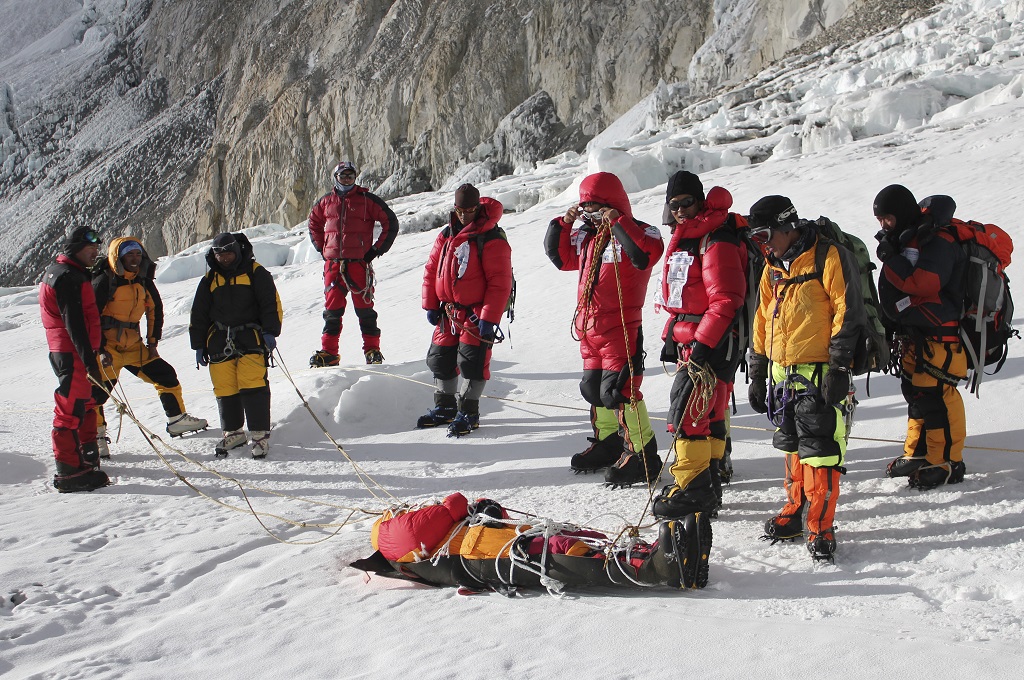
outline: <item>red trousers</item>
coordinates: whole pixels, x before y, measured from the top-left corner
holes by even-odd
[[[53,450],[56,461],[76,468],[82,466],[82,445],[95,445],[97,433],[95,403],[93,399],[91,385],[88,380],[86,367],[75,352],[50,352],[51,365],[59,381],[58,388],[54,391],[55,404],[52,435]]]

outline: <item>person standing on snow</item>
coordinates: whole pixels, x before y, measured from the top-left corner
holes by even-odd
[[[60,492],[90,491],[109,485],[109,478],[100,468],[95,405],[89,378],[99,383],[100,377],[97,355],[101,342],[100,321],[89,273],[98,256],[101,237],[94,229],[85,226],[74,229],[65,243],[63,251],[45,271],[38,291],[42,321],[46,336],[51,366],[60,383],[54,393],[55,405],[51,437],[56,469],[53,486]]]
[[[101,458],[110,458],[103,407],[115,385],[122,367],[156,388],[167,419],[166,431],[173,437],[205,429],[209,423],[185,412],[181,386],[173,367],[158,355],[157,346],[162,334],[163,306],[153,278],[155,266],[136,237],[115,238],[109,245],[106,258],[93,271],[92,285],[100,315],[103,340],[100,356],[100,370],[105,387],[93,386],[97,418],[97,441]],[[146,334],[142,335],[140,322],[146,315]]]
[[[398,218],[384,201],[363,187],[355,184],[358,169],[350,162],[344,160],[333,169],[334,189],[320,199],[312,209],[308,219],[310,240],[324,259],[325,322],[322,334],[322,349],[315,352],[310,359],[310,367],[339,366],[339,341],[347,296],[350,292],[362,335],[364,356],[367,364],[381,364],[384,360],[380,347],[380,330],[377,324],[378,315],[373,306],[374,280],[372,261],[390,249],[399,231]],[[374,240],[375,223],[380,225],[382,233]]]
[[[215,450],[217,457],[227,456],[229,451],[248,442],[243,425],[248,424],[252,447],[252,458],[265,458],[269,451],[271,394],[268,377],[269,357],[276,347],[276,338],[280,334],[283,315],[281,304],[272,275],[254,259],[252,246],[243,233],[223,233],[214,238],[206,259],[210,269],[200,282],[193,301],[189,330],[191,345],[196,352],[197,364],[209,367],[224,435]]]
[[[815,560],[833,560],[836,547],[834,518],[847,445],[843,408],[849,393],[853,357],[862,327],[867,323],[856,258],[847,250],[820,237],[813,221],[800,220],[791,201],[782,195],[765,196],[751,207],[748,219],[753,239],[766,244],[767,258],[760,284],[760,302],[754,318],[751,353],[748,359],[750,383],[748,390],[749,404],[758,413],[767,413],[777,428],[772,445],[786,454],[786,504],[780,513],[766,522],[764,538],[773,542],[796,539],[802,535],[802,513],[807,510],[808,549]]]
[[[503,212],[501,203],[491,198],[481,198],[477,189],[471,184],[464,184],[455,191],[455,206],[448,226],[441,230],[429,255],[424,271],[422,302],[429,323],[435,327],[426,360],[438,387],[434,395],[434,408],[418,419],[417,428],[425,428],[448,424],[448,436],[462,436],[479,427],[479,400],[490,376],[489,363],[498,325],[512,291],[511,247],[497,223]],[[456,400],[459,373],[464,379],[463,389]]]
[[[670,397],[668,428],[673,435],[675,461],[669,470],[676,481],[654,500],[653,511],[657,518],[678,519],[698,511],[714,517],[722,500],[720,464],[725,454],[727,431],[726,415],[733,376],[746,348],[738,346],[737,318],[745,299],[747,283],[747,252],[736,227],[746,226],[743,218],[729,212],[733,196],[722,187],[713,187],[706,197],[698,176],[682,170],[668,180],[666,204],[675,223],[666,253],[659,302],[671,316],[662,334],[666,344],[662,359],[678,362]]]
[[[591,424],[595,433],[590,447],[572,457],[570,467],[577,472],[593,472],[607,467],[606,483],[613,488],[642,482],[653,483],[660,477],[662,462],[657,451],[657,444],[640,388],[644,371],[643,356],[642,309],[651,272],[664,248],[659,228],[634,220],[627,195],[617,175],[601,172],[584,177],[580,186],[580,202],[550,222],[545,238],[545,250],[552,263],[562,271],[579,271],[578,302],[573,322],[573,337],[579,340],[584,369],[580,387],[582,396],[591,406]],[[582,218],[582,226],[574,226]]]
[[[966,470],[962,457],[966,433],[966,414],[958,383],[968,376],[968,358],[959,336],[966,262],[963,250],[947,226],[948,220],[938,221],[935,215],[923,214],[913,194],[903,185],[891,185],[878,192],[873,204],[873,212],[882,229],[875,237],[880,241],[876,254],[882,265],[877,284],[882,311],[895,327],[899,341],[901,390],[908,405],[907,435],[903,454],[887,466],[887,477],[908,477],[909,487],[924,489],[963,482]]]

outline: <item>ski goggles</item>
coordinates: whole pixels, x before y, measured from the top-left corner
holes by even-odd
[[[670,201],[668,205],[670,211],[674,212],[691,207],[696,203],[696,198],[692,196],[688,196],[682,199]]]
[[[796,212],[795,207],[791,206],[777,214],[769,215],[761,213],[750,214],[747,218],[747,222],[750,227],[752,232],[761,229],[773,229],[781,231],[788,231],[794,228],[796,220]]]
[[[84,242],[90,244],[100,244],[102,241],[102,237],[97,231],[90,229],[83,233],[80,239]]]
[[[771,237],[771,228],[764,226],[763,227],[751,228],[748,233],[751,239],[755,242],[761,245],[766,244]]]

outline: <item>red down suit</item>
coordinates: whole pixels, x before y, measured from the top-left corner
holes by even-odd
[[[685,435],[710,436],[725,440],[724,411],[733,374],[744,349],[739,347],[733,330],[746,294],[747,253],[735,228],[741,217],[729,214],[728,210],[732,205],[732,196],[726,189],[716,186],[708,192],[702,212],[674,226],[664,263],[659,302],[670,315],[663,331],[662,338],[675,344],[679,360],[687,360],[694,342],[698,342],[713,350],[706,360],[718,377],[711,411],[702,418],[682,418],[682,412],[693,388],[685,370],[677,373],[670,412],[669,430],[674,432],[681,419],[686,421]]]
[[[503,212],[502,203],[484,196],[480,201],[480,215],[471,223],[462,227],[453,216],[450,224],[438,234],[426,263],[422,288],[422,305],[425,310],[436,310],[444,303],[451,303],[464,309],[469,308],[481,319],[497,324],[505,310],[512,287],[511,249],[506,239],[492,234],[496,229]]]
[[[394,517],[391,521],[380,522],[374,526],[376,532],[375,541],[376,547],[387,560],[398,560],[412,552],[422,556],[429,556],[448,534],[453,526],[468,516],[468,501],[464,495],[456,492],[445,498],[442,504],[428,506],[419,510]]]
[[[321,198],[311,210],[308,221],[310,239],[316,248],[323,256],[325,260],[336,259],[362,260],[372,246],[378,255],[388,252],[396,237],[399,229],[397,218],[392,210],[379,197],[360,186],[355,186],[342,197],[333,191]],[[382,230],[377,239],[373,239],[375,223],[380,223]]]
[[[576,229],[561,216],[550,223],[545,241],[546,252],[553,264],[563,271],[579,270],[577,311],[573,323],[574,332],[579,339],[585,371],[620,372],[632,355],[634,365],[633,385],[623,385],[617,403],[628,401],[628,394],[642,400],[638,387],[642,378],[642,311],[653,266],[662,255],[664,247],[659,228],[634,220],[628,197],[619,179],[613,174],[600,172],[585,177],[580,186],[580,203],[594,202],[612,207],[620,214],[612,225],[610,235],[588,221]],[[616,405],[606,393],[595,404],[595,395],[584,395],[592,404],[614,409]]]
[[[83,444],[95,448],[96,434],[96,417],[88,373],[98,374],[97,352],[101,344],[101,331],[99,314],[89,273],[76,259],[62,254],[45,271],[39,289],[39,298],[42,322],[46,335],[51,365],[60,384],[54,393],[55,403],[52,436],[52,445],[56,461],[76,469],[83,464],[81,456]]]

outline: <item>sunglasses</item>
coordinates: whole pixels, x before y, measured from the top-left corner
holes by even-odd
[[[696,203],[696,199],[692,195],[679,200],[670,201],[668,205],[671,212],[676,212],[680,210],[688,208],[692,206]]]
[[[600,213],[600,210],[606,206],[602,204],[595,202],[585,202],[579,204],[579,209],[585,213],[591,214]]]
[[[470,214],[475,214],[479,210],[479,206],[474,206],[465,208],[459,207],[455,207],[454,211],[457,215],[462,216]]]
[[[217,254],[222,254],[230,252],[234,252],[233,244],[226,246],[215,246],[211,248],[212,252],[216,255]]]

